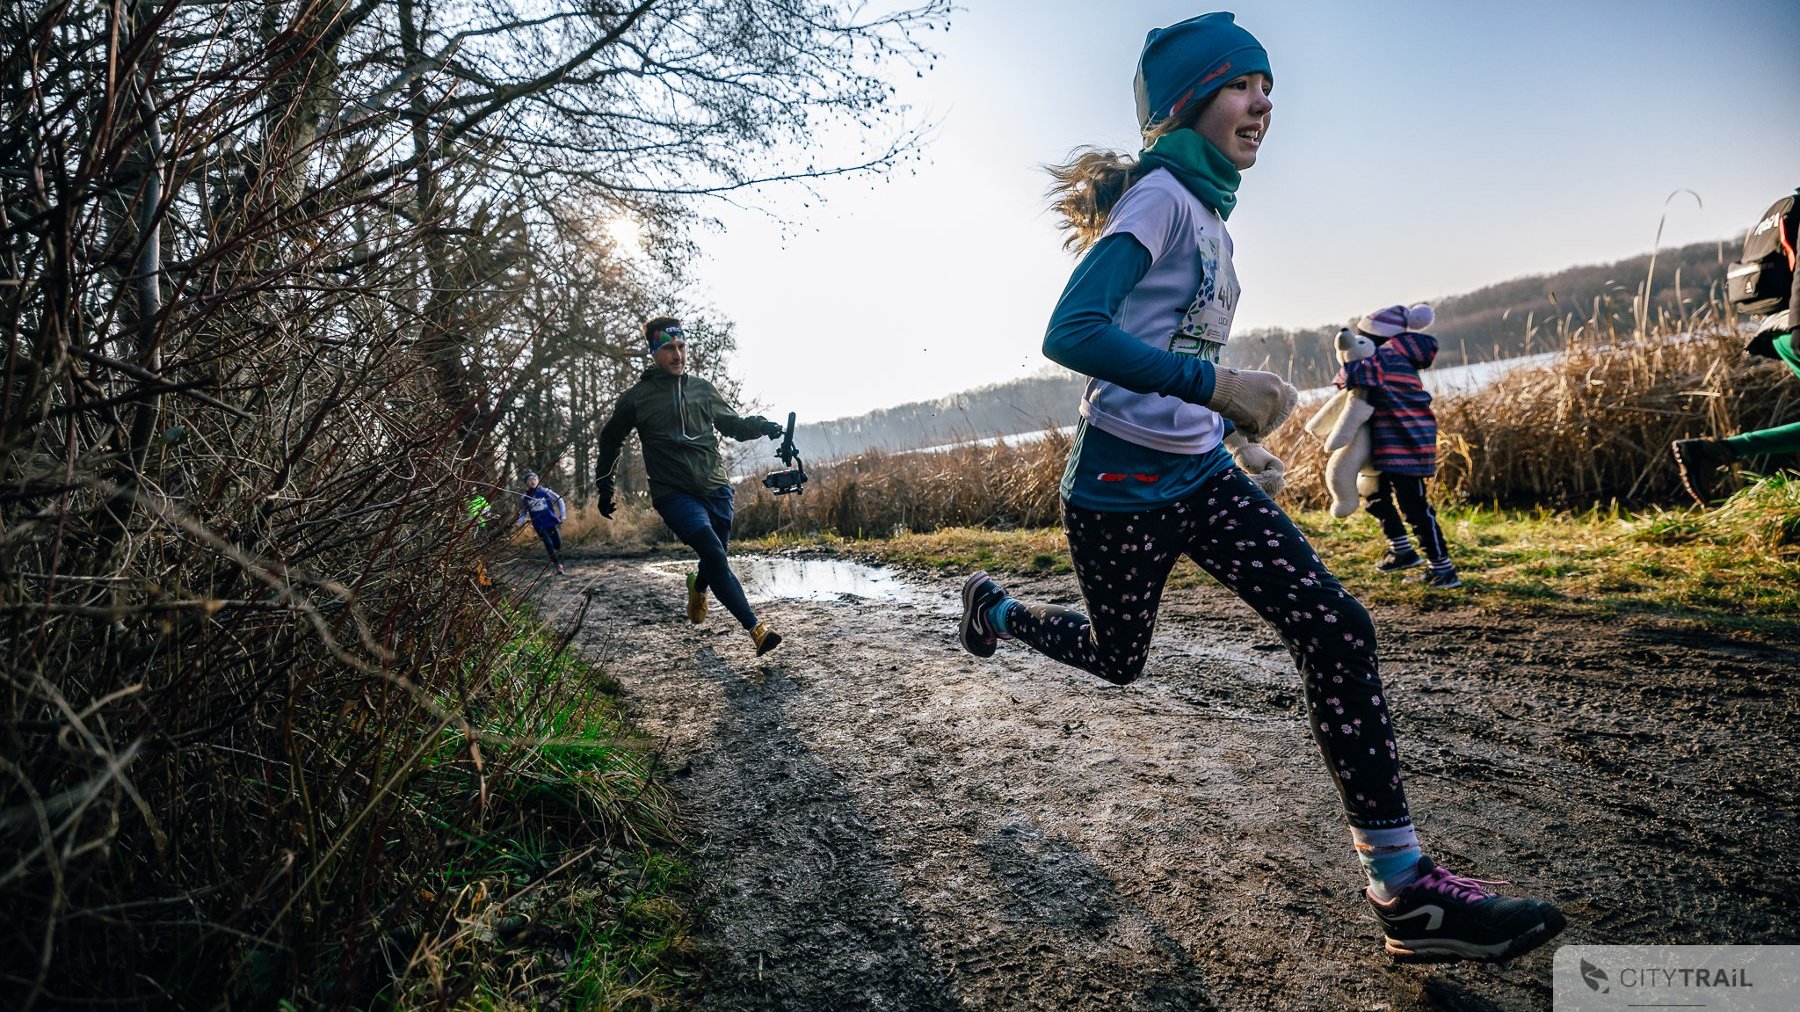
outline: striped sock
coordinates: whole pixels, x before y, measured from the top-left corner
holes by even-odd
[[[1434,574],[1441,575],[1445,575],[1454,571],[1454,567],[1449,558],[1446,556],[1440,559],[1430,560],[1429,565],[1430,571]]]
[[[1407,535],[1402,535],[1397,537],[1389,538],[1390,551],[1396,555],[1401,555],[1414,550],[1412,539]]]
[[[1416,866],[1422,854],[1413,825],[1384,829],[1365,829],[1351,826],[1353,842],[1369,880],[1369,890],[1378,900],[1387,901],[1417,878]]]

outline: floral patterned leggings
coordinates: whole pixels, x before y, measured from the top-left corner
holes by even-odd
[[[1301,673],[1312,733],[1332,771],[1351,825],[1367,829],[1410,825],[1391,725],[1377,668],[1375,631],[1368,613],[1329,572],[1291,520],[1239,468],[1228,468],[1184,500],[1138,512],[1098,512],[1064,503],[1064,520],[1075,571],[1089,614],[1049,605],[1022,603],[1007,615],[1007,631],[1043,654],[1124,686],[1142,673],[1163,587],[1178,557],[1185,554],[1248,603],[1277,629]]]

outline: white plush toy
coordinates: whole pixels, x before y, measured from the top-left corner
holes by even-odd
[[[1359,508],[1359,496],[1375,491],[1378,472],[1372,467],[1372,439],[1369,421],[1374,412],[1365,389],[1343,389],[1334,393],[1306,423],[1306,430],[1323,440],[1329,455],[1324,475],[1332,500],[1331,511],[1334,517],[1347,518]],[[1375,354],[1377,346],[1373,339],[1344,327],[1336,336],[1337,357],[1340,363],[1359,361]]]

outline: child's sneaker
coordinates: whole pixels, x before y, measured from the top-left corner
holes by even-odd
[[[698,573],[688,573],[686,580],[687,586],[686,615],[691,624],[698,625],[704,623],[707,615],[707,599],[704,591],[696,589],[698,578]]]
[[[777,648],[783,640],[781,635],[767,628],[766,623],[760,622],[750,631],[756,650],[756,655],[760,657]]]
[[[1460,960],[1499,962],[1535,949],[1558,934],[1567,925],[1564,917],[1550,902],[1499,897],[1488,887],[1507,884],[1462,877],[1435,865],[1429,858],[1421,857],[1416,867],[1419,877],[1386,903],[1366,894],[1385,932],[1385,951],[1399,962],[1444,962]]]
[[[1409,576],[1405,582],[1412,584],[1420,584],[1433,589],[1457,589],[1464,586],[1454,567],[1446,562],[1441,565],[1433,564],[1425,572]]]
[[[987,611],[1006,597],[1005,591],[983,571],[977,571],[968,578],[962,590],[963,613],[959,627],[959,639],[964,648],[977,657],[990,657],[995,653],[997,637],[987,620]]]
[[[1381,561],[1377,563],[1376,568],[1379,572],[1396,572],[1419,566],[1424,564],[1424,558],[1414,549],[1408,549],[1402,552],[1396,552],[1390,549]]]

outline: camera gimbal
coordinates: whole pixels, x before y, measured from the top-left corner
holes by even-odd
[[[776,452],[784,465],[784,470],[769,472],[761,483],[775,495],[798,494],[802,492],[807,477],[801,457],[793,441],[796,414],[790,411],[782,441]]]

